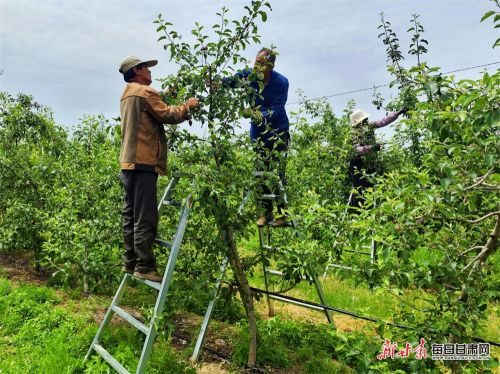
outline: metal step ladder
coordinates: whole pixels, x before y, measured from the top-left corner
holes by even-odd
[[[225,257],[220,266],[220,274],[215,283],[213,296],[208,305],[202,324],[195,346],[194,350],[190,359],[194,362],[198,361],[207,331],[208,325],[216,302],[217,296],[229,262],[229,258]],[[272,251],[271,242],[271,230],[277,228],[272,222],[264,227],[258,227],[259,241],[260,243],[261,255],[264,256],[264,251]],[[335,327],[332,315],[330,310],[321,308],[315,308],[299,302],[294,302],[288,299],[273,295],[266,295],[270,314],[274,314],[272,306],[271,299],[294,304],[303,307],[324,311],[329,323]],[[278,195],[274,194],[263,194],[258,197],[262,200],[282,201],[286,210],[288,207],[288,200],[285,188],[280,179],[278,182]],[[305,280],[311,281],[315,286],[322,304],[326,306],[326,300],[318,277],[314,275],[313,279],[303,278]],[[275,270],[267,269],[264,261],[262,261],[266,292],[269,291],[269,283],[268,274],[279,275],[284,275],[280,272]],[[241,215],[245,206],[249,201],[252,191],[248,189],[239,207],[239,214]],[[297,224],[296,220],[290,220],[286,226],[278,226],[281,228],[290,227],[297,228]],[[259,177],[265,176],[270,172],[256,171],[252,176]],[[265,228],[268,230],[265,236],[264,232]]]
[[[159,203],[158,208],[159,215],[161,215],[165,207],[170,206],[178,208],[181,210],[176,232],[172,242],[168,242],[160,239],[156,239],[155,243],[163,247],[170,249],[170,253],[163,279],[161,283],[151,281],[137,278],[130,274],[125,274],[107,312],[95,336],[85,357],[84,362],[90,358],[94,351],[99,355],[113,368],[120,374],[129,374],[130,372],[107,351],[101,344],[101,338],[104,331],[109,324],[115,313],[145,335],[145,339],[141,355],[136,370],[136,374],[141,374],[145,372],[156,336],[156,324],[163,311],[177,259],[187,224],[189,215],[193,204],[193,198],[191,194],[185,199],[183,203],[172,200],[174,190],[181,178],[189,178],[193,182],[193,175],[185,173],[173,173],[171,178]],[[119,306],[121,300],[126,288],[127,284],[131,279],[141,282],[159,291],[152,316],[147,325],[142,323]]]
[[[334,321],[330,310],[325,308],[311,308],[309,305],[298,302],[294,302],[288,299],[274,295],[266,294],[266,296],[268,307],[268,312],[269,316],[275,316],[272,300],[290,303],[299,306],[316,310],[323,311],[327,319],[328,323],[335,327]],[[272,252],[274,249],[271,243],[271,234],[273,227],[272,225],[264,227],[259,227],[259,238],[262,257],[265,258],[265,251]],[[317,275],[315,274],[310,277],[302,277],[302,280],[304,280],[314,284],[321,304],[327,305],[327,303],[322,287]],[[270,280],[268,275],[283,276],[285,275],[281,272],[273,269],[269,269],[263,260],[262,264],[263,268],[265,290],[269,291]]]
[[[374,264],[376,256],[376,242],[373,238],[370,244],[363,245],[362,248],[370,251],[360,251],[352,249],[343,249],[343,252],[355,253],[361,255],[370,256],[370,265]],[[325,278],[330,268],[337,268],[345,270],[353,270],[354,267],[343,264],[333,262],[333,255],[330,255],[328,260],[323,274],[323,278]],[[353,197],[354,192],[351,192],[348,199],[347,205],[340,218],[342,220],[346,219],[350,206],[351,201]],[[333,244],[333,246],[338,244],[336,240]],[[337,231],[337,237],[339,234]]]
[[[288,206],[288,199],[286,191],[282,181],[278,177],[277,183],[278,191],[277,189],[278,194],[273,193],[260,195],[259,198],[261,200],[269,200],[277,202],[282,202],[286,210]],[[248,189],[245,194],[243,199],[240,204],[238,212],[241,216],[243,210],[250,198],[253,193],[252,189]],[[260,178],[271,177],[274,175],[270,172],[262,171],[257,171],[253,173],[253,177]],[[290,220],[285,226],[297,227],[297,223],[296,220]],[[273,221],[269,225],[274,226]]]

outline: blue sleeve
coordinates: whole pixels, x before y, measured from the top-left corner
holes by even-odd
[[[261,107],[260,110],[263,116],[267,121],[272,123],[278,119],[286,116],[285,105],[287,100],[289,84],[290,83],[286,82],[274,93],[274,95],[272,103],[270,107]]]
[[[223,87],[225,87],[236,88],[239,81],[246,78],[251,74],[251,70],[242,70],[244,71],[239,71],[232,76],[223,78],[222,83]]]

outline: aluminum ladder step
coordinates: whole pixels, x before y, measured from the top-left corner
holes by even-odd
[[[159,291],[161,290],[161,283],[155,282],[145,279],[140,278],[132,275],[132,278],[147,285],[148,286],[153,288]]]
[[[111,366],[119,373],[122,374],[130,374],[130,372],[122,365],[105,349],[99,344],[93,344],[92,348]]]
[[[358,251],[356,250],[345,249],[342,251],[347,252],[360,254],[367,255],[371,255],[371,253],[369,252]]]
[[[280,195],[272,194],[264,194],[260,196],[259,199],[266,200],[274,200],[280,197]]]
[[[279,276],[284,277],[284,273],[280,271],[272,269],[266,269],[266,271],[268,274],[275,275]],[[314,281],[308,277],[304,276],[301,276],[301,279],[307,281]]]
[[[163,200],[162,204],[168,206],[172,206],[174,207],[179,208],[183,205],[181,203],[176,201],[170,200]]]
[[[150,329],[141,322],[134,317],[118,306],[114,305],[116,306],[112,306],[112,310],[119,316],[128,322],[134,327],[138,330],[142,332],[146,335],[149,333]]]

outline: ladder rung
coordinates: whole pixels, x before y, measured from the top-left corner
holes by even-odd
[[[344,249],[345,252],[349,252],[361,254],[367,255],[371,255],[371,253],[367,252],[358,251],[354,250]]]
[[[149,333],[149,328],[145,326],[145,325],[118,306],[113,306],[112,309],[115,313],[121,317],[146,335]]]
[[[260,196],[260,199],[267,200],[273,200],[280,197],[280,195],[272,194],[264,194]]]
[[[181,203],[175,201],[169,200],[164,200],[163,203],[163,205],[178,207],[181,207]]]
[[[271,269],[266,269],[266,272],[273,275],[284,276],[283,272]],[[302,276],[301,275],[301,279],[309,281],[310,279],[308,277]]]
[[[349,266],[347,266],[336,264],[331,264],[329,265],[328,266],[328,267],[332,267],[344,269],[348,270],[352,270],[353,268]]]
[[[95,344],[94,343],[93,348],[100,356],[120,374],[130,374],[128,370],[123,366],[107,351],[100,345],[99,344]]]
[[[133,278],[141,282],[142,282],[147,285],[160,291],[161,287],[161,283],[155,282],[148,280],[139,278],[134,276]]]
[[[155,239],[155,243],[159,245],[170,249],[172,247],[172,243],[170,242],[159,239]]]
[[[262,245],[261,248],[264,249],[269,250],[269,251],[273,250],[273,247],[268,245]]]
[[[286,221],[284,225],[277,225],[273,223],[275,222],[271,222],[270,226],[274,228],[279,228],[292,227],[296,227],[295,223],[294,225],[294,220],[290,221]]]

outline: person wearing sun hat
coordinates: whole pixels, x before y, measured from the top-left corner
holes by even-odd
[[[163,280],[157,271],[152,246],[156,237],[158,221],[157,202],[157,175],[165,175],[167,171],[167,138],[163,124],[177,124],[189,119],[189,111],[198,106],[198,99],[189,98],[183,105],[171,106],[163,102],[158,92],[149,86],[152,82],[150,68],[157,65],[158,60],[142,60],[135,56],[128,56],[121,61],[119,70],[127,84],[120,100],[121,138],[120,158],[121,178],[125,193],[122,215],[122,228],[125,250],[123,257],[123,271],[140,278],[158,282]]]
[[[382,144],[376,141],[375,133],[375,129],[383,127],[388,125],[394,121],[402,114],[407,113],[405,109],[395,112],[391,112],[385,117],[377,121],[369,122],[369,113],[361,109],[356,109],[350,116],[352,131],[353,155],[350,160],[348,174],[353,187],[356,191],[351,196],[349,203],[351,208],[359,208],[363,204],[364,200],[363,193],[366,188],[373,187],[373,183],[366,174],[372,174],[376,172],[377,156],[377,151],[381,150]],[[356,211],[355,209],[350,210]]]
[[[276,52],[268,48],[261,48],[257,54],[253,68],[240,71],[233,76],[222,79],[222,87],[240,88],[240,81],[249,81],[251,89],[247,99],[251,106],[242,112],[242,117],[250,119],[250,137],[256,156],[256,163],[257,171],[271,173],[276,172],[283,188],[287,185],[286,174],[286,160],[290,142],[289,121],[285,107],[288,96],[289,83],[286,77],[274,70],[276,61]],[[259,217],[255,223],[259,226],[270,225],[276,227],[289,225],[288,214],[285,203],[281,197],[277,199],[276,206],[279,217],[274,218],[273,209],[273,200],[257,199]],[[280,196],[282,192],[276,183],[271,187],[269,181],[261,181],[258,185],[259,194]]]

